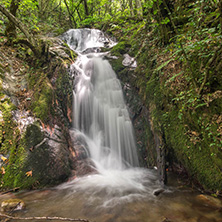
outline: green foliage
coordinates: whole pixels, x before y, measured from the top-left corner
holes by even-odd
[[[38,5],[37,1],[28,0],[22,1],[21,2],[19,6],[19,13],[18,11],[19,17],[24,24],[29,24],[29,28],[33,31],[38,32],[39,30],[38,25],[37,27],[38,19],[38,9],[37,5]]]
[[[127,53],[131,45],[129,45],[131,44],[125,41],[122,41],[120,42],[111,49],[111,51],[112,55],[119,56],[123,55],[123,54]]]

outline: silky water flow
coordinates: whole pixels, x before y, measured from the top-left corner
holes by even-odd
[[[97,173],[76,179],[71,182],[60,186],[63,188],[73,186],[73,189],[80,189],[90,191],[97,195],[101,192],[107,194],[108,200],[103,203],[105,205],[110,203],[114,204],[120,201],[121,199],[128,200],[152,193],[154,189],[159,186],[154,172],[147,169],[140,168],[138,158],[132,123],[125,103],[120,81],[118,79],[109,62],[104,58],[106,54],[100,52],[100,47],[113,47],[116,43],[104,35],[101,31],[93,29],[72,29],[64,34],[63,38],[71,48],[78,53],[77,61],[71,66],[71,73],[74,79],[73,94],[74,99],[73,104],[73,129],[75,136],[80,138],[86,145],[88,154],[94,164]],[[109,195],[112,195],[111,200]]]

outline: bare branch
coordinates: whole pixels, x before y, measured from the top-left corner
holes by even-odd
[[[56,217],[15,217],[4,214],[1,214],[0,212],[0,217],[9,218],[7,219],[16,220],[53,220],[68,221],[86,222],[90,222],[89,220],[85,219],[74,219],[70,218]]]

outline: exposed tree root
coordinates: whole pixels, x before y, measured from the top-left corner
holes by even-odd
[[[0,217],[1,217],[13,220],[54,220],[67,221],[71,221],[86,222],[90,222],[89,220],[85,219],[74,219],[70,218],[56,217],[15,217],[4,214],[1,214],[0,212]]]

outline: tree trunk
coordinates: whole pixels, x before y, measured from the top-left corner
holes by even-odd
[[[83,1],[84,5],[85,13],[85,17],[88,17],[89,16],[89,12],[87,2],[87,0],[85,0]]]
[[[219,2],[220,18],[220,25],[221,35],[222,33],[222,1]]]
[[[140,19],[144,18],[143,17],[142,5],[141,0],[135,0],[135,5],[137,13],[138,18]]]
[[[16,27],[14,23],[10,21],[9,21],[6,27],[5,33],[9,42],[10,42],[14,39],[16,38]],[[12,0],[10,5],[9,12],[14,16],[16,16],[16,13],[20,3],[20,0]]]
[[[132,0],[129,0],[129,4],[131,16],[134,17],[134,11],[133,4]]]
[[[21,30],[28,40],[28,45],[34,53],[36,57],[40,58],[41,54],[41,51],[39,46],[38,48],[38,43],[32,34],[27,31],[28,29],[25,25],[12,14],[6,9],[2,6],[0,4],[0,12],[2,12],[9,20],[14,26],[19,28]]]
[[[73,28],[73,24],[75,28],[77,25],[73,14],[75,13],[73,12],[71,12],[68,4],[66,0],[64,0],[64,2],[66,6],[69,17],[70,25],[71,28]]]

